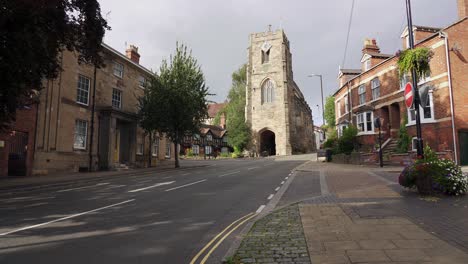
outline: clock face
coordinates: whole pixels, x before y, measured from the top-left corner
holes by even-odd
[[[273,45],[269,44],[266,40],[262,45],[261,47],[262,51],[267,52],[272,46]]]

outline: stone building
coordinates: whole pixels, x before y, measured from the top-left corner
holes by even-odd
[[[298,86],[293,80],[292,59],[289,43],[284,31],[278,30],[251,34],[249,39],[247,77],[246,102],[246,120],[251,127],[253,134],[253,143],[255,152],[271,155],[289,155],[295,153],[305,153],[315,150],[315,145],[312,114],[311,110]]]
[[[463,165],[468,165],[468,68],[467,63],[468,53],[464,47],[468,46],[468,0],[458,0],[459,20],[443,29],[430,27],[418,26],[413,27],[416,47],[426,47],[432,50],[434,55],[430,63],[431,71],[430,76],[424,76],[418,84],[421,94],[425,91],[420,109],[423,141],[436,151],[441,152],[454,159]],[[383,148],[385,152],[394,152],[399,133],[400,126],[406,126],[409,135],[413,140],[408,152],[416,152],[416,140],[415,113],[414,109],[407,109],[404,103],[404,85],[411,80],[410,76],[399,76],[397,66],[397,56],[381,54],[376,42],[371,39],[365,41],[362,53],[362,69],[341,69],[339,76],[339,88],[335,93],[335,109],[338,134],[351,123],[359,129],[358,138],[363,152],[374,150],[377,142],[378,129],[375,129],[373,120],[378,116],[382,121]],[[401,34],[403,49],[408,48],[408,28]]]
[[[35,174],[43,174],[59,171],[70,171],[106,169],[113,169],[131,166],[139,167],[148,165],[149,148],[152,148],[152,163],[172,157],[173,149],[169,141],[163,137],[158,138],[151,147],[148,138],[137,124],[138,98],[144,94],[145,81],[154,73],[139,64],[139,58],[138,47],[130,46],[124,55],[106,44],[102,44],[105,67],[97,69],[91,65],[79,64],[75,53],[66,51],[61,54],[61,71],[57,79],[44,81],[44,88],[40,92],[40,102],[38,106],[38,113],[34,169]]]

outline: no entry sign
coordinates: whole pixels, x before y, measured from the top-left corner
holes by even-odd
[[[412,84],[409,81],[405,86],[404,96],[405,100],[405,105],[406,103],[407,108],[411,108],[413,106],[414,98],[414,92]]]

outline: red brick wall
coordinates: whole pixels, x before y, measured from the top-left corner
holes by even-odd
[[[32,167],[34,156],[34,144],[35,136],[36,116],[37,106],[33,105],[30,109],[25,109],[17,110],[16,117],[17,121],[12,124],[10,130],[4,133],[0,134],[0,140],[6,141],[4,148],[0,148],[0,177],[4,177],[8,176],[8,167],[9,145],[9,140],[11,131],[17,131],[24,132],[28,133],[28,141],[26,163],[27,171],[26,176],[30,176],[32,172]]]

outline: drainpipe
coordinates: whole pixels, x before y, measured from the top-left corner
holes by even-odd
[[[90,138],[89,157],[89,164],[88,171],[92,172],[93,159],[93,155],[92,153],[93,149],[94,129],[94,123],[95,109],[95,105],[96,85],[96,81],[97,69],[96,65],[94,65],[93,84],[93,94],[92,98],[91,115],[91,129]]]
[[[454,110],[453,95],[453,91],[451,77],[451,71],[449,54],[448,39],[448,34],[445,32],[440,31],[442,32],[439,33],[440,37],[444,38],[445,44],[446,61],[448,77],[449,92],[450,98],[450,104],[452,119],[452,128],[453,140],[453,144],[455,163],[458,164],[457,144],[456,141],[456,134]]]
[[[349,114],[347,115],[349,115],[348,120],[349,118],[349,123],[353,125],[352,122],[352,108],[353,110],[352,102],[351,93],[349,85],[350,80],[348,80],[347,84],[348,94],[347,99],[348,97],[348,104],[349,108],[348,110]]]

